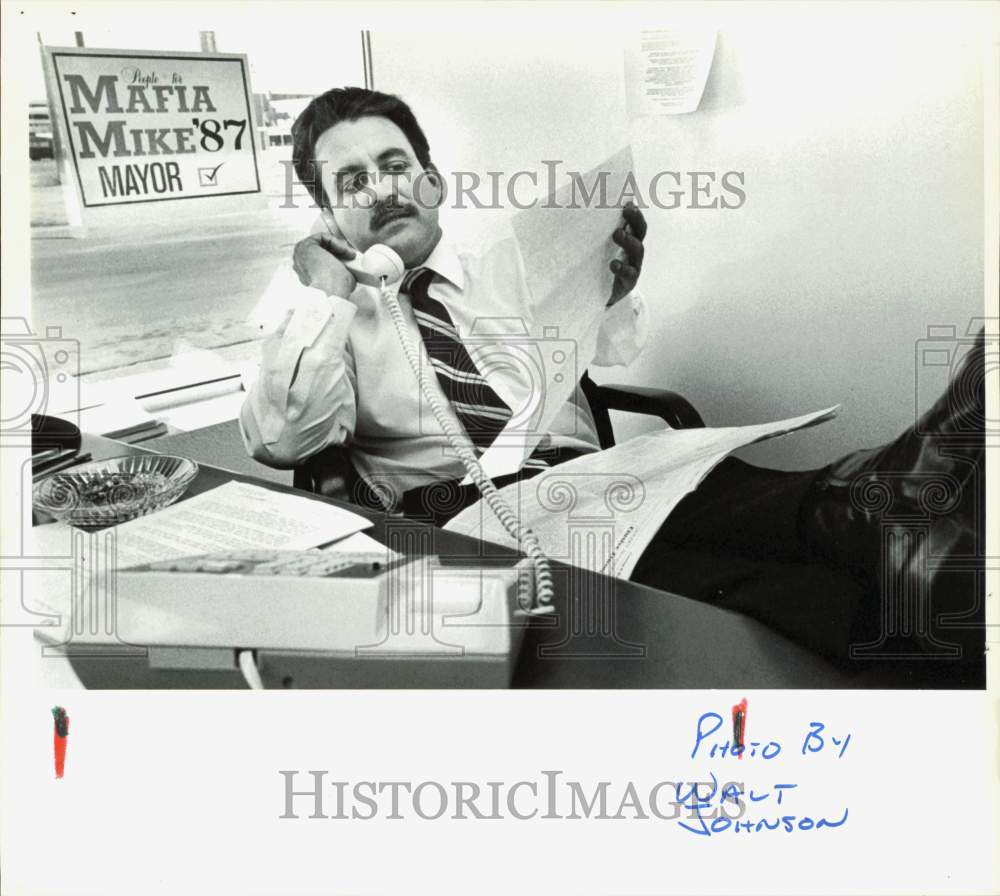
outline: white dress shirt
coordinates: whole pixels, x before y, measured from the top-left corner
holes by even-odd
[[[294,313],[277,332],[264,341],[259,375],[241,408],[240,427],[248,451],[260,462],[279,468],[295,467],[330,444],[350,444],[351,461],[364,477],[389,477],[399,492],[437,480],[463,478],[465,473],[423,396],[411,370],[389,314],[376,289],[359,285],[349,300],[325,296],[319,289],[303,288]],[[533,319],[532,301],[515,241],[509,238],[496,242],[484,252],[457,249],[443,236],[423,266],[436,272],[427,293],[447,308],[460,335],[467,346],[476,319],[510,324],[514,331]],[[641,296],[635,291],[605,310],[593,365],[608,366],[629,364],[641,350],[646,338],[646,310]],[[579,386],[556,414],[540,446],[570,448],[586,452],[600,449],[593,416]],[[482,371],[490,385],[512,408],[524,406],[525,391],[537,387],[511,367],[500,363]],[[414,346],[422,343],[407,295],[401,295],[400,303]],[[480,351],[482,340],[471,339]]]

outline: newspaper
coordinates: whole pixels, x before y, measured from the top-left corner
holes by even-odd
[[[836,415],[837,407],[771,423],[724,428],[668,429],[642,435],[612,448],[569,461],[531,479],[507,486],[500,493],[522,522],[535,532],[548,557],[596,572],[627,579],[661,525],[684,496],[693,490],[722,459],[738,448],[824,422]],[[482,500],[453,518],[444,528],[502,545],[516,547],[516,543]]]

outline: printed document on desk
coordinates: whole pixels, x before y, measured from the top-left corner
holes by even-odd
[[[366,518],[323,502],[275,491],[255,485],[233,481],[147,516],[124,523],[115,528],[116,536],[117,566],[121,568],[151,562],[226,550],[257,548],[299,550],[317,547],[368,528],[371,524]]]
[[[722,428],[668,429],[636,437],[620,445],[561,464],[529,480],[507,486],[499,492],[516,513],[522,525],[530,527],[539,538],[543,551],[552,559],[626,580],[664,521],[684,496],[695,489],[708,473],[731,452],[747,445],[782,435],[832,419],[837,407],[802,416],[765,424]],[[489,508],[481,500],[452,519],[444,528],[503,545],[516,546]],[[580,550],[575,546],[574,529],[582,526],[597,540],[597,549]],[[607,539],[611,542],[608,550],[600,549]]]

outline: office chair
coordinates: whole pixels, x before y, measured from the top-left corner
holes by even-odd
[[[705,425],[697,410],[682,396],[670,390],[618,385],[598,385],[585,372],[579,383],[592,411],[601,448],[614,447],[615,441],[610,416],[611,409],[658,417],[673,429],[699,428]],[[363,482],[350,460],[349,449],[339,445],[332,445],[311,457],[293,470],[293,486],[302,490],[357,503],[357,496],[367,490],[360,487]]]

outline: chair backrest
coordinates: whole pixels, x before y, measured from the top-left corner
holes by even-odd
[[[615,446],[614,434],[608,407],[601,396],[598,385],[592,379],[586,370],[580,380],[580,385],[590,407],[596,426],[599,443],[603,450]]]

